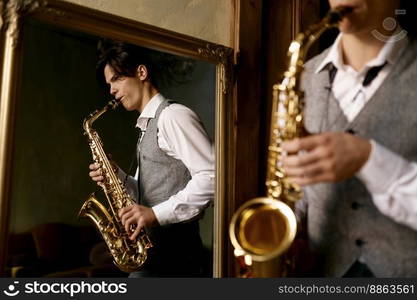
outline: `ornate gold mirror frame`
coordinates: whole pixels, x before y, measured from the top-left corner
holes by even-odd
[[[180,34],[66,2],[55,0],[9,0],[5,3],[0,1],[1,17],[0,21],[1,31],[1,66],[0,131],[0,274],[4,276],[5,262],[7,255],[7,241],[12,190],[10,177],[13,170],[12,160],[14,153],[13,145],[16,114],[16,108],[22,51],[21,46],[23,21],[27,18],[102,37],[121,40],[153,49],[178,55],[206,61],[216,64],[215,137],[216,167],[216,184],[213,227],[213,277],[222,277],[226,252],[226,228],[228,224],[228,201],[232,201],[233,182],[232,169],[233,155],[232,147],[226,146],[233,141],[231,95],[231,69],[232,49]]]

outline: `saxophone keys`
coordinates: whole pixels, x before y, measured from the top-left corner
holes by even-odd
[[[252,264],[252,257],[249,255],[244,255],[244,261],[247,266],[251,266]]]
[[[278,199],[280,196],[282,192],[281,188],[277,189],[276,189],[272,192],[271,196],[275,199]]]
[[[280,170],[276,170],[274,173],[274,175],[278,178],[284,178],[285,174],[281,171]]]
[[[133,225],[130,225],[129,229],[129,233],[133,233],[136,229],[137,225],[135,224],[131,224]]]

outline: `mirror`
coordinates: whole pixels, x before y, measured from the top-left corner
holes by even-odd
[[[212,263],[209,269],[210,276],[221,277],[225,235],[226,177],[228,156],[225,146],[229,128],[227,112],[230,108],[230,90],[229,86],[231,49],[122,18],[61,1],[24,1],[10,0],[4,9],[2,86],[0,120],[0,207],[1,237],[0,271],[6,277],[80,277],[127,276],[101,260],[101,236],[88,220],[77,220],[78,210],[91,193],[99,188],[88,177],[88,166],[92,160],[90,149],[82,129],[82,121],[89,113],[104,106],[111,98],[107,89],[102,87],[96,77],[97,43],[104,38],[118,40],[147,48],[156,62],[167,70],[169,64],[176,69],[175,75],[160,84],[160,92],[165,96],[189,107],[199,116],[214,146],[215,152],[215,197],[212,206],[208,207],[199,222],[203,244]],[[123,170],[128,171],[135,156],[137,137],[135,126],[138,115],[120,108],[105,115],[93,125],[104,142],[104,148]]]

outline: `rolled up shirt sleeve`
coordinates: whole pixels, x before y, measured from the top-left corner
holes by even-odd
[[[182,161],[190,173],[191,179],[183,189],[165,201],[153,207],[152,208],[160,225],[175,223],[191,220],[200,216],[204,209],[212,203],[214,197],[215,179],[214,148],[198,116],[191,109],[179,104],[172,104],[161,113],[158,123],[158,146],[169,155]]]

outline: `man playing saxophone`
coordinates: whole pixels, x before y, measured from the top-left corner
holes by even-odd
[[[283,149],[288,153],[283,159],[285,171],[292,181],[304,187],[305,197],[298,204],[298,212],[306,218],[310,246],[319,256],[317,270],[321,276],[348,277],[417,277],[417,173],[417,139],[415,139],[417,94],[415,80],[417,76],[417,40],[398,25],[398,17],[414,12],[404,9],[400,0],[329,0],[330,7],[347,6],[353,9],[338,26],[341,32],[332,46],[306,64],[304,76],[305,102],[305,127],[312,135],[283,143]]]
[[[102,46],[97,69],[103,75],[112,95],[129,111],[136,111],[140,113],[136,126],[140,132],[137,148],[138,166],[135,177],[127,176],[126,187],[130,194],[137,200],[136,204],[121,209],[117,214],[128,233],[132,225],[136,226],[130,237],[134,241],[142,228],[147,228],[153,247],[149,249],[147,262],[140,271],[131,273],[129,277],[184,277],[205,276],[207,261],[199,233],[198,219],[206,207],[212,202],[214,195],[214,154],[212,145],[197,115],[187,107],[164,98],[159,92],[155,83],[156,74],[153,67],[153,62],[146,51],[139,47],[117,42]],[[90,164],[90,177],[98,183],[104,179],[99,164]],[[123,182],[127,175],[119,169],[118,175]]]

